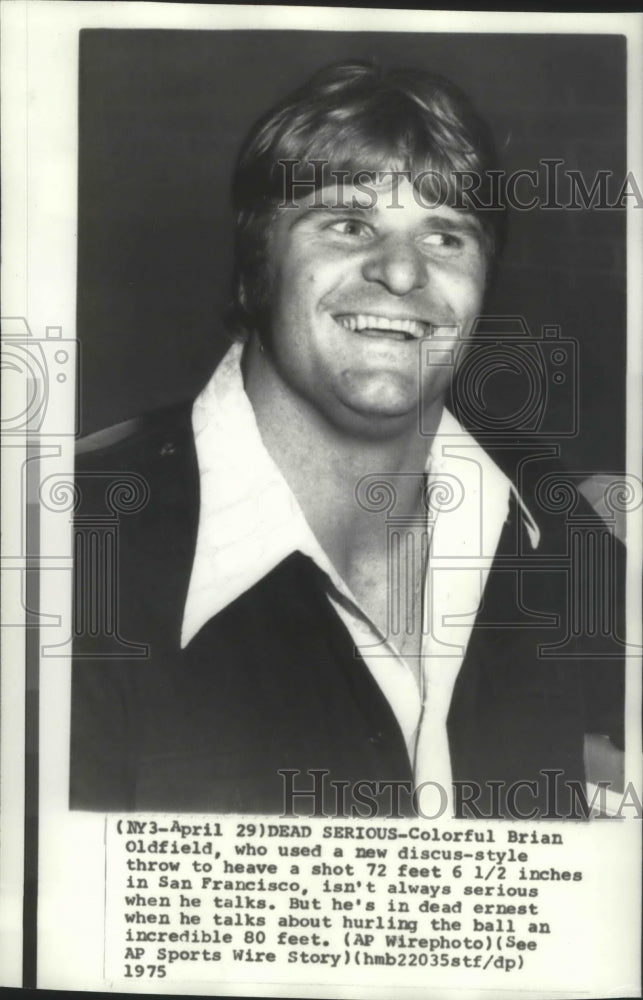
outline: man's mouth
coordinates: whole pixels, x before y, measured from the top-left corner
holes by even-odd
[[[336,322],[349,331],[373,337],[383,337],[403,341],[415,341],[427,336],[432,332],[430,324],[411,318],[393,318],[372,314],[342,314],[334,317]]]

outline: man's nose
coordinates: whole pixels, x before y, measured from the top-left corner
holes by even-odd
[[[372,249],[363,266],[363,274],[367,281],[376,282],[382,285],[393,295],[402,296],[425,286],[428,280],[427,265],[420,250],[416,246],[404,239],[390,237]]]

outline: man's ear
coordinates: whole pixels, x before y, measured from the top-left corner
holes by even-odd
[[[247,309],[248,299],[246,284],[243,278],[239,277],[237,281],[237,292],[238,300],[241,306],[245,309]]]

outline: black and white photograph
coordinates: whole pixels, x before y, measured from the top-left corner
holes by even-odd
[[[267,50],[261,33],[89,32],[80,39],[78,338],[82,346],[81,420],[108,426],[80,438],[77,455],[76,611],[72,714],[71,805],[75,808],[283,813],[332,813],[339,781],[343,806],[358,816],[394,816],[422,808],[422,783],[457,784],[459,812],[469,816],[579,815],[568,786],[582,787],[592,766],[622,791],[624,695],[623,550],[618,534],[624,492],[625,226],[625,63],[623,38],[489,37],[482,57],[477,37],[285,33]],[[490,130],[462,86],[493,116],[509,167],[500,165]],[[470,68],[454,81],[443,75],[460,57]],[[511,55],[500,86],[489,69]],[[111,508],[118,526],[96,528]],[[552,811],[549,771],[559,772]],[[561,86],[570,111],[560,115]]]
[[[56,2],[15,5],[5,24],[31,55],[4,66],[25,115],[5,118],[17,145],[3,172],[17,193],[3,241],[17,262],[3,296],[3,465],[15,488],[5,510],[3,565],[7,590],[2,713],[3,883],[21,928],[11,938],[11,985],[215,995],[428,996],[489,990],[513,996],[640,995],[641,652],[641,174],[640,15],[520,15]]]

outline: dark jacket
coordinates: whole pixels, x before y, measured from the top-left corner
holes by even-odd
[[[182,405],[122,426],[103,447],[84,447],[77,458],[76,567],[71,759],[71,807],[84,809],[294,813],[341,812],[333,782],[348,782],[344,811],[350,814],[354,782],[413,782],[403,735],[391,709],[328,600],[323,575],[309,559],[296,552],[206,624],[182,652],[179,639],[198,525],[198,473],[188,406]],[[584,781],[583,745],[585,733],[600,732],[622,741],[623,675],[616,609],[622,606],[620,548],[579,494],[571,505],[545,495],[560,471],[538,453],[505,446],[494,459],[512,474],[543,535],[537,549],[531,549],[520,509],[513,499],[455,688],[447,723],[453,775],[461,796],[459,812],[470,816],[553,810],[552,788],[557,784],[557,813],[568,816],[574,797],[566,783]],[[362,786],[357,815],[390,809],[391,791]],[[315,789],[325,798],[298,797],[284,801],[285,791]],[[514,803],[506,796],[515,782],[537,782],[523,786]],[[413,811],[402,788],[400,811]],[[584,620],[604,607],[600,622]],[[597,591],[606,579],[608,591],[602,598]]]

